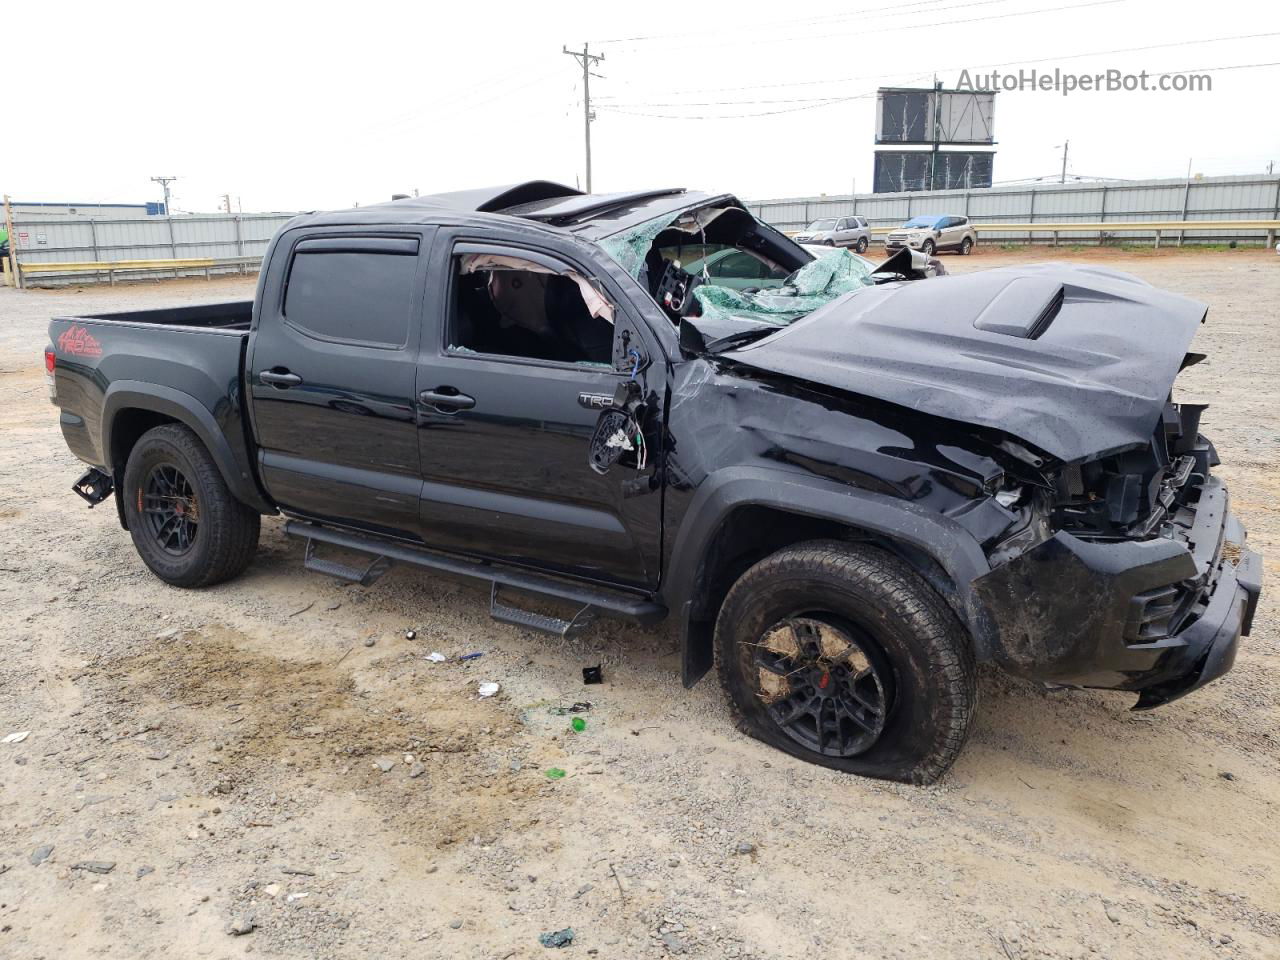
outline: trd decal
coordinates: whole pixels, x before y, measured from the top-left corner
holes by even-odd
[[[102,355],[101,343],[83,326],[74,325],[58,336],[58,348],[64,353],[79,356],[97,357]]]
[[[582,406],[591,409],[606,409],[612,405],[613,399],[612,395],[600,395],[585,393],[578,394],[578,403]]]

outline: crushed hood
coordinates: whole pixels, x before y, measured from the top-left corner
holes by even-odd
[[[972,274],[865,288],[831,303],[769,337],[720,356],[760,370],[867,396],[936,416],[1001,431],[1065,462],[1084,460],[1149,442],[1191,341],[1208,308],[1199,302],[1156,289],[1131,275],[1105,269],[1055,263],[995,269]]]

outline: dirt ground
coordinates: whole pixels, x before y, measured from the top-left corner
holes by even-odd
[[[1256,623],[1230,675],[1193,696],[1147,715],[1128,712],[1132,696],[1090,692],[1049,693],[986,670],[973,737],[953,772],[936,788],[912,788],[845,777],[789,758],[735,732],[715,681],[681,690],[674,633],[605,623],[569,643],[489,621],[483,589],[402,568],[365,590],[303,572],[301,547],[267,519],[257,560],[240,580],[198,593],[167,588],[145,570],[108,504],[89,512],[68,488],[83,469],[62,444],[40,367],[47,316],[251,296],[251,281],[230,279],[0,294],[0,734],[31,731],[22,742],[0,744],[0,956],[18,958],[509,958],[557,957],[538,935],[572,926],[575,938],[562,955],[610,958],[992,957],[1280,957],[1280,672],[1277,576],[1270,574]],[[1212,305],[1195,347],[1210,358],[1181,377],[1181,396],[1212,401],[1204,420],[1252,543],[1280,568],[1280,257],[1263,251],[989,251],[944,261],[957,272],[1031,259],[1087,260],[1118,267]],[[591,701],[581,733],[556,708]],[[607,683],[584,687],[580,668],[601,663]],[[499,681],[501,694],[480,700],[479,681]],[[481,658],[431,663],[430,652]]]

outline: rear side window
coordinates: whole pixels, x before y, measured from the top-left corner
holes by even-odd
[[[285,294],[284,313],[287,322],[304,333],[321,339],[353,342],[385,347],[404,347],[408,338],[416,266],[417,239],[376,239],[344,241],[340,238],[303,241],[296,248]]]

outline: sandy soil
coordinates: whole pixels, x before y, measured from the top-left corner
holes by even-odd
[[[1276,577],[1270,577],[1257,621],[1232,674],[1194,696],[1148,715],[1127,712],[1133,697],[1100,693],[1046,693],[987,671],[973,740],[941,785],[923,790],[848,778],[784,757],[734,731],[715,682],[681,690],[673,634],[607,624],[569,643],[490,622],[482,589],[399,568],[368,590],[303,573],[300,547],[267,520],[257,561],[239,581],[198,593],[166,588],[145,571],[109,504],[88,512],[68,487],[82,469],[63,446],[41,376],[48,315],[250,296],[245,280],[200,281],[0,294],[0,734],[30,730],[25,741],[0,745],[0,956],[17,958],[324,957],[528,958],[558,955],[538,943],[538,934],[572,926],[576,937],[564,956],[687,957],[1280,957],[1280,760]],[[1261,252],[984,251],[945,262],[955,271],[1052,256],[1111,264],[1213,305],[1196,347],[1211,358],[1183,376],[1183,395],[1213,401],[1205,419],[1253,544],[1280,563],[1280,258]],[[581,734],[554,708],[591,700]],[[608,683],[584,688],[580,668],[602,662]],[[467,662],[429,663],[429,652],[484,654]],[[478,681],[500,681],[498,697],[478,699]]]

